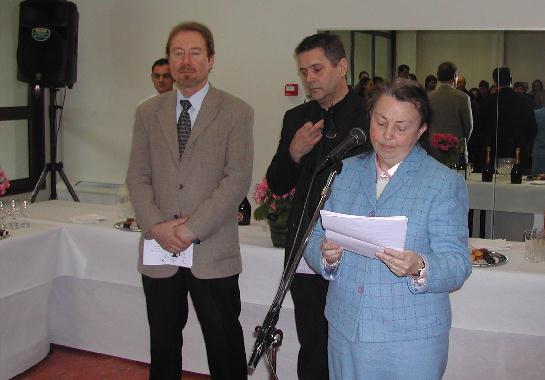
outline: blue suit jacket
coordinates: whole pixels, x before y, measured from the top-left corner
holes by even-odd
[[[369,153],[345,160],[342,172],[335,180],[331,195],[323,209],[348,214],[370,216],[407,216],[409,221],[404,249],[415,251],[423,256],[427,264],[427,284],[423,287],[415,287],[411,277],[397,277],[380,260],[368,258],[347,250],[343,251],[341,263],[333,273],[327,272],[321,264],[320,245],[324,238],[324,231],[319,221],[315,227],[306,250],[305,255],[311,266],[330,281],[325,314],[329,323],[351,341],[381,342],[410,340],[436,336],[449,330],[451,323],[449,292],[459,288],[472,271],[469,257],[467,220],[468,210],[467,190],[463,178],[432,158],[417,144],[410,154],[401,164],[378,199],[376,197],[376,181],[375,152]]]

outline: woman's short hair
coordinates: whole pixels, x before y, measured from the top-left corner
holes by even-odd
[[[387,95],[392,97],[399,101],[412,103],[417,109],[421,117],[422,123],[430,124],[431,118],[431,110],[426,92],[422,86],[417,82],[404,78],[399,77],[389,82],[383,87],[376,90],[370,99],[367,104],[367,111],[371,114],[376,103],[382,95]]]

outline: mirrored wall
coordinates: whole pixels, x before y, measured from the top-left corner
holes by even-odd
[[[328,32],[337,33],[343,41],[349,57],[348,82],[356,89],[358,85],[360,74],[365,70],[371,79],[378,77],[389,80],[397,76],[399,64],[407,65],[410,73],[424,86],[427,77],[437,76],[438,65],[447,60],[457,65],[459,79],[454,86],[463,91],[470,97],[473,131],[467,143],[466,155],[476,171],[467,176],[467,181],[471,212],[469,218],[473,236],[504,238],[511,240],[522,240],[522,231],[536,227],[543,227],[543,213],[545,209],[545,178],[527,176],[545,172],[545,108],[545,97],[541,83],[545,82],[545,31],[495,31],[491,30],[467,31],[400,30],[396,31],[337,30]],[[517,147],[520,151],[523,176],[521,184],[512,184],[510,173],[515,159]],[[487,146],[491,150],[490,165],[496,173],[491,182],[483,182],[481,171],[486,165]],[[511,79],[506,83],[505,74],[492,74],[496,67],[509,67]],[[433,119],[430,130],[433,134]]]

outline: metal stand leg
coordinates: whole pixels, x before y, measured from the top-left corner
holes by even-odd
[[[79,202],[79,199],[69,181],[63,169],[63,162],[56,162],[57,156],[57,133],[56,124],[57,118],[56,114],[58,109],[63,108],[56,105],[56,96],[57,88],[50,88],[50,104],[49,108],[50,134],[50,162],[46,164],[32,193],[31,197],[31,201],[33,204],[41,187],[44,185],[47,174],[51,173],[50,194],[49,200],[57,199],[56,184],[56,173],[58,172],[74,201]]]
[[[270,370],[270,380],[279,380],[279,379],[276,373],[277,365],[277,352],[282,343],[283,337],[283,332],[279,329],[274,330],[274,334],[271,346],[267,349],[266,353],[266,357]],[[256,330],[257,334],[261,327],[257,325]]]
[[[64,163],[60,162],[56,164],[56,167],[63,181],[67,188],[67,189],[75,202],[79,202],[79,199],[68,179],[63,169],[63,164]]]
[[[40,189],[44,184],[47,175],[51,170],[51,164],[47,163],[42,171],[38,181],[37,182],[34,188],[30,199],[32,204],[35,200],[38,193]]]

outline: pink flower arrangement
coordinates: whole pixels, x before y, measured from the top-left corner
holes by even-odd
[[[9,180],[8,179],[3,169],[0,168],[0,196],[5,194],[5,193],[10,186]]]
[[[266,178],[264,178],[255,186],[254,199],[258,205],[254,212],[254,217],[256,220],[271,219],[282,225],[287,224],[287,220],[291,209],[291,205],[295,192],[295,188],[286,194],[280,195],[273,194],[268,185]]]
[[[432,134],[430,141],[431,146],[435,152],[435,156],[440,162],[449,167],[452,167],[453,164],[457,162],[460,144],[460,140],[455,135],[448,133],[440,134],[442,133]]]

